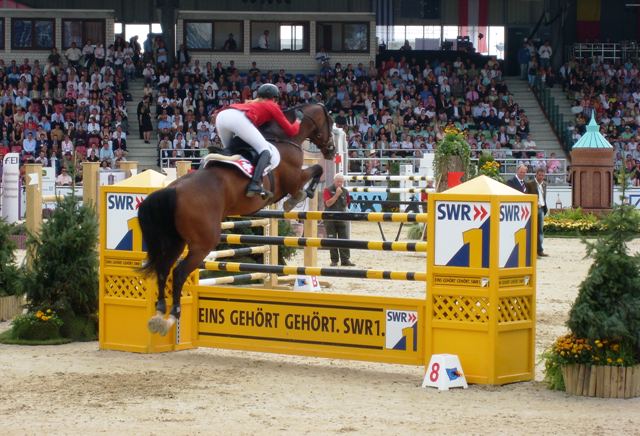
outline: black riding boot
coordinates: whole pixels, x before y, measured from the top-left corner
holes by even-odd
[[[266,168],[270,165],[270,161],[271,157],[269,151],[263,151],[260,155],[254,169],[253,176],[248,186],[246,193],[247,197],[254,197],[255,195],[259,195],[263,198],[268,198],[274,195],[269,191],[265,191],[262,182],[263,174]]]

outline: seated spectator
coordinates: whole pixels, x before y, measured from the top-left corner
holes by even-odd
[[[75,42],[71,42],[71,47],[66,50],[65,52],[65,56],[68,62],[73,66],[77,66],[79,62],[82,55],[82,51],[78,48]]]
[[[35,158],[36,154],[36,141],[33,137],[33,133],[32,132],[28,132],[27,137],[23,139],[22,144],[22,156],[29,155]]]
[[[112,149],[108,141],[102,141],[102,146],[99,151],[99,157],[100,161],[108,161],[110,165],[113,162],[114,158],[114,154]]]
[[[58,185],[65,186],[69,186],[73,184],[73,180],[69,174],[67,167],[62,166],[60,174],[56,177],[56,184]]]

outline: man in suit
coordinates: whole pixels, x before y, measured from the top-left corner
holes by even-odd
[[[540,257],[544,257],[548,256],[543,249],[543,233],[544,217],[548,211],[546,198],[547,190],[547,184],[545,180],[545,169],[539,166],[536,171],[534,180],[527,185],[528,192],[538,196],[538,227],[537,231],[538,235],[537,254]]]
[[[531,193],[527,187],[525,180],[526,175],[527,171],[527,166],[521,163],[517,168],[515,176],[507,181],[506,184],[511,187],[523,193]]]

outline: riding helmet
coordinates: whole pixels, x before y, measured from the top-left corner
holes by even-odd
[[[278,87],[273,84],[269,83],[268,83],[261,85],[258,89],[257,96],[263,98],[278,98],[280,93]]]

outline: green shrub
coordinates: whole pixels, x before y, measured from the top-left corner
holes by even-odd
[[[636,236],[640,227],[640,216],[631,204],[615,205],[613,211],[601,219],[603,231],[594,242],[583,240],[587,248],[587,256],[593,258],[593,262],[585,279],[580,285],[577,297],[570,310],[567,325],[570,329],[570,333],[560,337],[542,355],[545,365],[545,379],[551,389],[561,389],[565,386],[562,374],[562,366],[576,364],[619,366],[627,367],[640,363],[640,254],[630,255],[627,244]]]
[[[28,244],[34,255],[34,261],[26,276],[25,289],[30,311],[43,307],[52,308],[65,317],[69,314],[73,316],[86,317],[96,314],[98,307],[98,256],[97,252],[98,234],[98,226],[95,212],[91,207],[80,206],[74,196],[68,196],[59,201],[49,220],[43,224],[40,235],[30,235]]]
[[[15,244],[9,237],[15,227],[8,224],[2,219],[0,219],[0,296],[23,295],[23,289],[22,285],[23,277],[23,270],[15,265],[15,256],[14,251],[16,248]]]

